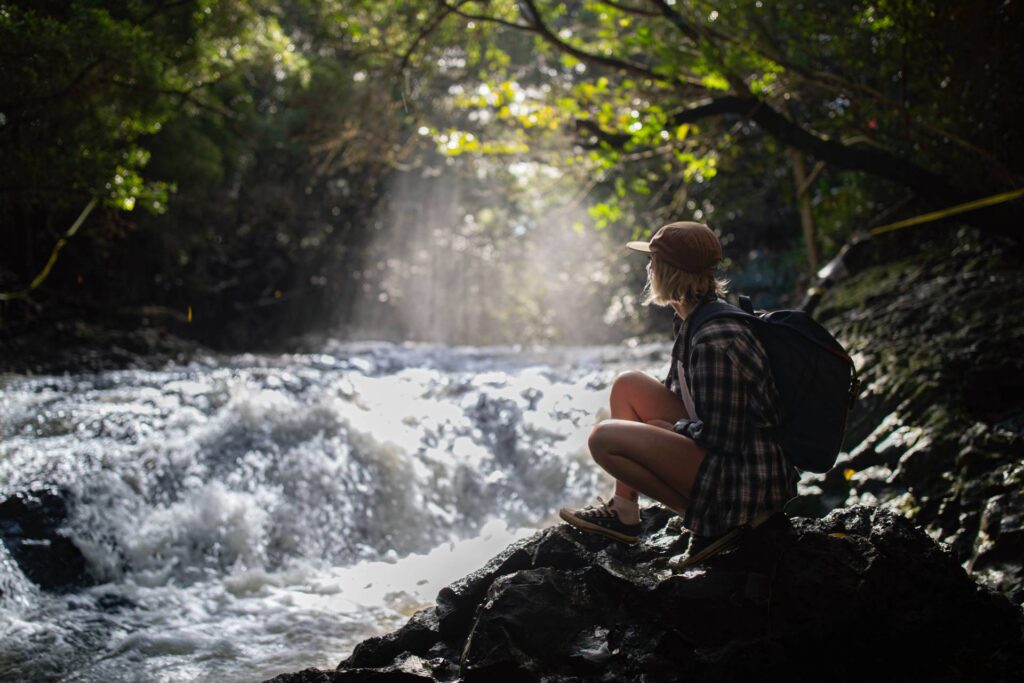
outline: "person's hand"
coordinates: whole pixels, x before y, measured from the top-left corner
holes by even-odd
[[[646,423],[650,425],[658,427],[672,431],[674,427],[674,424],[665,420],[654,418],[656,419],[647,420]]]

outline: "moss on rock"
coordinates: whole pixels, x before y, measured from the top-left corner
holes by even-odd
[[[1016,543],[1024,517],[1019,498],[1003,498],[1020,488],[1024,435],[1024,362],[1019,343],[1024,337],[1024,272],[1018,257],[966,227],[926,242],[923,249],[909,257],[905,248],[891,250],[901,256],[885,261],[892,243],[860,244],[858,257],[863,267],[824,296],[816,315],[853,353],[866,388],[851,418],[851,432],[838,467],[855,469],[854,477],[805,477],[805,484],[823,491],[817,496],[823,503],[845,497],[845,502],[874,502],[896,509],[928,529],[932,536],[951,545],[967,568],[978,565],[979,549]],[[1024,572],[1019,561],[1000,564],[1001,572],[979,571],[976,578],[1004,591],[1017,604],[1024,602]],[[1007,522],[993,527],[995,535],[979,541],[979,520],[987,503],[997,497]],[[916,439],[892,439],[901,430],[916,433]],[[880,466],[891,469],[891,476],[874,469]]]

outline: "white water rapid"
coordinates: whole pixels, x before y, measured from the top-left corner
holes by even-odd
[[[667,345],[542,350],[334,343],[315,355],[209,357],[158,371],[129,370],[74,376],[0,378],[0,500],[15,492],[48,488],[62,492],[71,512],[64,532],[83,553],[97,585],[64,593],[42,591],[30,582],[0,543],[0,681],[256,681],[312,666],[332,669],[360,639],[398,627],[415,610],[431,603],[440,587],[476,568],[510,542],[554,522],[558,506],[585,501],[605,486],[585,447],[590,428],[606,411],[609,384],[617,372],[634,367],[660,377],[667,364]]]

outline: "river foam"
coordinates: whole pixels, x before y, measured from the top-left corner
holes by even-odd
[[[0,680],[255,680],[308,666],[332,667],[360,639],[393,627],[434,598],[439,588],[476,567],[513,540],[551,522],[553,509],[591,497],[602,481],[586,452],[586,436],[606,404],[611,378],[626,367],[662,371],[664,347],[563,349],[461,348],[374,343],[330,344],[319,354],[213,357],[157,371],[128,370],[79,376],[14,378],[0,390],[0,496],[45,486],[61,490],[73,511],[65,531],[85,556],[98,585],[62,595],[39,592],[3,552],[0,565]]]

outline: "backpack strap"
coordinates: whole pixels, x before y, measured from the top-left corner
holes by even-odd
[[[745,319],[761,320],[753,312],[753,307],[749,298],[745,296],[740,298],[741,306],[750,306],[749,312],[722,300],[716,300],[700,304],[686,320],[685,335],[678,337],[672,355],[679,359],[685,359],[684,367],[688,372],[693,337],[701,326],[714,319],[726,317]]]
[[[702,325],[716,318],[728,317],[751,320],[763,325],[771,324],[756,313],[750,297],[742,294],[739,298],[739,307],[719,299],[699,305],[691,314],[686,321],[685,337],[681,340],[677,338],[676,345],[681,344],[682,348],[673,348],[673,355],[679,352],[678,358],[686,359],[685,367],[688,371],[693,336]],[[862,381],[858,376],[854,362],[846,352],[832,347],[804,334],[804,337],[817,344],[827,351],[841,358],[848,363],[851,369],[851,382],[849,390],[849,407],[853,407],[862,387]]]
[[[714,319],[726,317],[759,320],[759,318],[751,312],[746,311],[738,307],[721,300],[701,304],[687,319],[686,332],[681,351],[684,353],[679,357],[688,359],[693,337],[701,326]],[[749,298],[743,297],[749,305]]]

